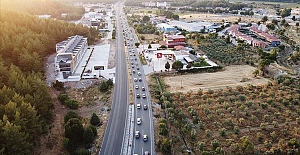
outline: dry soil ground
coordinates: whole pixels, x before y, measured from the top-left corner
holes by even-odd
[[[201,88],[202,89],[206,91],[210,89],[214,90],[222,88],[226,88],[226,86],[234,87],[239,86],[237,85],[244,86],[249,84],[256,85],[261,85],[268,82],[269,80],[265,78],[261,77],[257,78],[254,78],[252,73],[256,68],[251,66],[245,65],[235,65],[233,66],[228,66],[224,68],[224,71],[221,71],[213,73],[208,73],[190,74],[178,76],[168,77],[164,77],[165,84],[167,85],[167,90],[172,93],[177,92],[182,92],[184,93],[191,90],[195,92]],[[246,82],[242,82],[240,81],[244,78],[248,80]]]
[[[241,21],[244,22],[256,22],[261,20],[261,18],[254,18],[249,16],[231,15],[212,14],[206,14],[200,13],[198,14],[191,14],[179,15],[180,19],[191,20],[200,20],[208,22],[222,23],[220,22],[225,21],[230,22],[234,22],[238,21],[239,18],[241,18]]]
[[[80,104],[80,108],[76,111],[83,119],[84,125],[87,124],[92,113],[95,112],[103,122],[103,126],[97,127],[98,136],[94,142],[94,148],[92,154],[97,154],[101,146],[102,140],[105,130],[108,118],[109,118],[109,113],[111,98],[109,94],[102,95],[94,89],[90,89],[89,85],[90,86],[94,85],[100,81],[90,79],[92,80],[82,80],[78,82],[73,82],[65,83],[69,97],[77,100]],[[64,115],[70,110],[60,103],[57,98],[60,92],[51,87],[48,88],[50,92],[54,106],[54,112],[53,121],[49,127],[49,132],[41,136],[39,142],[36,144],[34,154],[37,155],[56,155],[63,154],[64,150],[63,148],[64,128]],[[45,63],[45,69],[46,81],[49,86],[55,81],[54,61],[55,53],[48,57]],[[108,67],[111,68],[115,67],[115,45],[112,40],[108,40],[99,42],[99,44],[111,43],[110,57]],[[84,87],[87,89],[75,89],[79,83],[80,87]]]

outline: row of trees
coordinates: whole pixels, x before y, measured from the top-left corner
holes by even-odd
[[[66,39],[70,36],[78,34],[88,37],[91,44],[99,33],[95,30],[87,28],[80,25],[70,24],[64,21],[49,19],[41,19],[23,12],[10,11],[2,8],[0,22],[0,57],[0,154],[6,155],[32,154],[34,143],[38,139],[39,135],[48,131],[48,124],[50,124],[53,114],[53,106],[52,99],[48,91],[48,86],[44,83],[43,66],[43,61],[44,57],[55,52],[55,44]],[[18,1],[4,2],[13,4]],[[1,5],[7,5],[3,2],[1,2]],[[26,3],[31,3],[31,1],[26,1]],[[38,3],[42,1],[33,1]],[[43,8],[46,10],[49,6]],[[22,6],[20,2],[19,6]]]

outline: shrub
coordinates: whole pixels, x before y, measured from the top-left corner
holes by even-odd
[[[70,119],[75,118],[81,119],[81,118],[77,113],[73,111],[69,111],[64,117],[64,122],[67,123]]]
[[[97,134],[97,130],[95,126],[91,125],[89,125],[88,127],[89,129],[90,127],[93,132],[94,136],[98,135]]]
[[[94,113],[93,113],[90,120],[90,123],[95,126],[100,124],[100,120],[98,116]]]
[[[103,83],[102,81],[99,87],[99,90],[102,92],[106,92],[107,91],[109,87],[106,82],[103,81]]]
[[[86,127],[88,128],[85,128],[83,135],[83,139],[85,143],[85,144],[92,143],[94,139],[94,134],[91,128],[90,127]]]
[[[79,105],[77,101],[72,99],[67,99],[65,102],[65,104],[68,108],[73,109],[78,109]]]
[[[62,93],[58,96],[58,100],[62,103],[64,104],[66,100],[68,100],[69,99],[68,94],[64,93]]]

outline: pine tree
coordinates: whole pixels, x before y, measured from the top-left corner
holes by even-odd
[[[94,113],[93,113],[90,120],[90,123],[95,126],[100,124],[100,120],[98,116]]]

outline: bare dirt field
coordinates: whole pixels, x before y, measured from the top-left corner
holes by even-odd
[[[201,13],[197,14],[191,14],[179,15],[180,19],[193,20],[202,20],[208,22],[214,22],[218,23],[222,22],[222,20],[229,22],[236,22],[240,17],[242,21],[243,22],[252,22],[250,21],[256,22],[261,20],[261,18],[255,18],[248,16],[243,16],[235,15],[237,16],[232,15],[228,15],[214,14],[206,14]]]
[[[265,78],[261,77],[257,78],[254,78],[252,73],[256,68],[251,66],[245,65],[236,65],[232,66],[228,66],[224,68],[224,71],[221,71],[213,73],[206,73],[192,74],[184,75],[169,77],[163,77],[164,81],[167,86],[167,90],[172,93],[179,92],[183,92],[183,93],[187,92],[191,90],[195,92],[201,88],[205,91],[206,91],[210,89],[214,90],[227,88],[226,87],[226,86],[235,87],[239,85],[241,86],[245,86],[249,84],[256,85],[261,85],[267,83],[269,80]],[[244,82],[241,82],[242,80],[243,79],[248,79]]]

